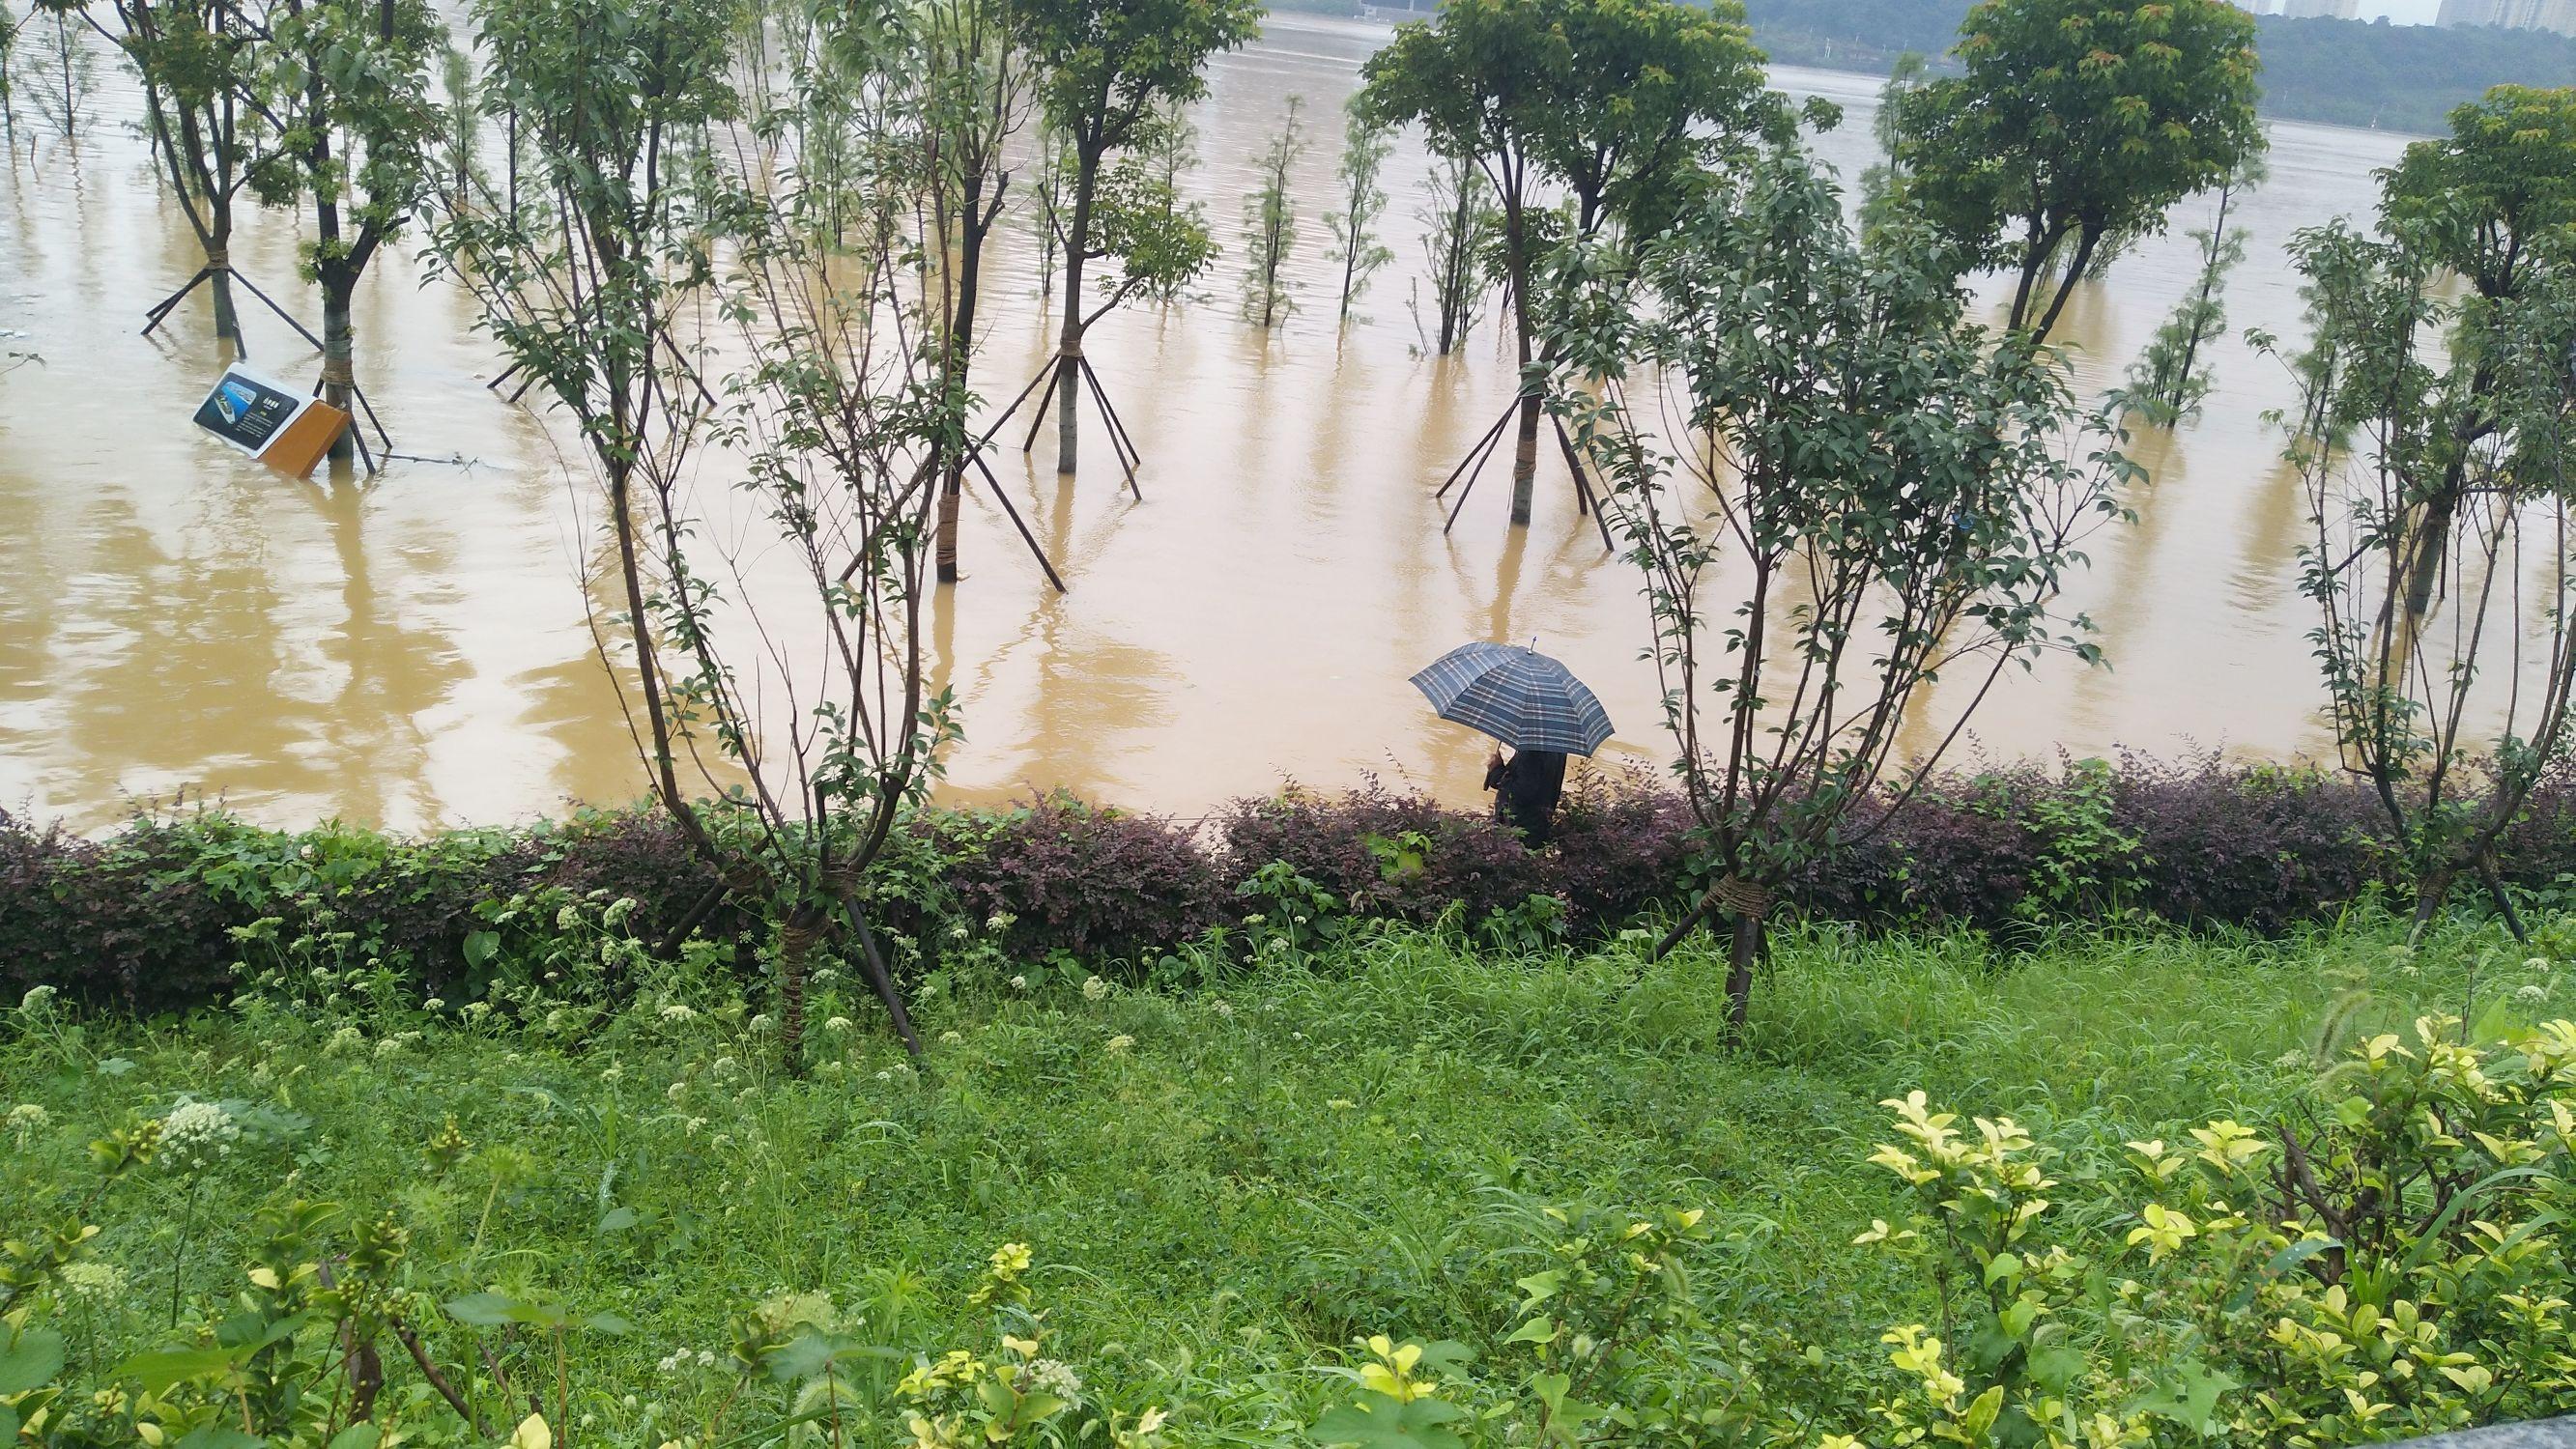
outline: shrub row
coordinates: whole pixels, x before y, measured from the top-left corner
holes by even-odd
[[[933,952],[962,930],[1032,959],[1060,952],[1092,964],[1146,960],[1262,909],[1254,877],[1281,862],[1350,915],[1426,924],[1455,913],[1471,924],[1552,896],[1551,918],[1578,937],[1598,937],[1653,916],[1690,892],[1691,820],[1677,797],[1636,776],[1580,776],[1551,849],[1533,852],[1489,818],[1381,787],[1241,801],[1196,826],[1054,796],[1007,810],[931,811],[918,818],[888,873],[886,922]],[[140,820],[102,841],[0,814],[0,984],[14,994],[42,982],[84,999],[150,1012],[184,1009],[226,993],[242,930],[265,917],[451,991],[476,989],[475,973],[521,935],[544,935],[553,903],[629,898],[623,929],[658,945],[686,921],[714,937],[749,932],[747,919],[702,909],[714,881],[668,822],[649,812],[590,812],[533,827],[452,831],[413,840],[335,825],[281,833],[210,812]],[[1884,799],[1857,813],[1840,848],[1792,893],[1797,910],[1880,929],[1929,925],[2001,931],[2129,914],[2271,934],[2343,907],[2389,879],[2385,821],[2362,786],[2329,775],[2201,758],[2178,763],[2131,758],[1953,774],[1891,814]],[[2548,789],[2502,844],[2502,870],[2518,886],[2549,889],[2576,866],[2576,788]]]

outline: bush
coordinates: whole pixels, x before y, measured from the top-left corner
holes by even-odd
[[[1069,796],[1055,794],[1007,811],[932,813],[915,823],[949,861],[948,886],[966,923],[999,935],[1007,949],[1032,958],[1056,952],[1109,961],[1131,961],[1199,936],[1220,921],[1227,890],[1214,861],[1187,830],[1165,818],[1088,805]]]
[[[1377,786],[1236,802],[1208,830],[1052,794],[1008,810],[922,811],[870,881],[874,910],[901,971],[925,969],[958,936],[1006,959],[1106,970],[1156,961],[1219,928],[1240,926],[1288,889],[1336,922],[1457,923],[1492,941],[1601,940],[1666,911],[1690,895],[1693,821],[1680,799],[1639,772],[1578,771],[1551,847],[1534,852],[1488,816]],[[620,907],[620,932],[666,955],[689,933],[729,947],[748,970],[757,916],[718,900],[715,877],[668,818],[650,811],[583,811],[562,822],[401,838],[332,823],[290,834],[211,812],[138,820],[100,843],[0,814],[0,987],[51,984],[81,1000],[143,1012],[185,1010],[223,997],[241,948],[234,935],[256,927],[279,948],[327,937],[334,959],[409,976],[433,994],[476,996],[500,969],[559,958],[548,936],[565,906]],[[2277,935],[2398,883],[2382,811],[2361,784],[2313,770],[2127,756],[1939,776],[1902,805],[1874,799],[1850,812],[1839,849],[1792,883],[1787,910],[1874,930],[1969,927],[2013,941],[2058,924],[2132,917]],[[2503,877],[2550,907],[2576,904],[2576,777],[2552,779],[2497,848]]]
[[[1335,797],[1296,791],[1270,799],[1239,801],[1223,822],[1222,837],[1227,876],[1238,885],[1272,862],[1289,864],[1299,875],[1342,898],[1352,915],[1428,925],[1456,906],[1473,922],[1510,910],[1529,897],[1551,889],[1546,856],[1527,849],[1514,831],[1489,817],[1451,810],[1418,793],[1394,794],[1374,783]]]

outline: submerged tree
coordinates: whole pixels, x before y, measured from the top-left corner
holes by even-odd
[[[2490,304],[2513,303],[2559,251],[2553,249],[2576,224],[2576,86],[2547,90],[2507,85],[2451,112],[2451,135],[2410,145],[2397,167],[2384,174],[2383,215],[2427,264],[2446,269],[2465,281],[2477,297]],[[2473,368],[2461,378],[2460,412],[2452,424],[2462,435],[2439,473],[2418,477],[2414,502],[2426,515],[2413,530],[2417,549],[2407,565],[2404,611],[2418,618],[2430,609],[2441,581],[2453,519],[2474,489],[2469,446],[2495,428],[2492,399],[2502,380],[2493,368]]]
[[[1865,237],[1888,225],[1899,204],[1900,183],[1907,167],[1898,157],[1900,141],[1900,120],[1908,97],[1925,83],[1930,73],[1928,57],[1909,49],[1897,56],[1879,92],[1871,128],[1880,159],[1864,169],[1861,180],[1862,216]]]
[[[1892,164],[1900,171],[1899,199],[1934,224],[1970,267],[2005,270],[2017,276],[2006,326],[2043,339],[2053,330],[2078,283],[2122,244],[2160,229],[2173,203],[2226,180],[2264,145],[2253,107],[2257,92],[2253,16],[2224,0],[1988,0],[1969,11],[1954,51],[1965,74],[1935,79],[1898,96]]]
[[[1291,284],[1284,269],[1296,245],[1298,226],[1291,186],[1292,172],[1305,146],[1301,128],[1302,97],[1290,95],[1282,127],[1265,150],[1259,164],[1257,189],[1245,199],[1243,221],[1246,267],[1241,313],[1265,331],[1277,327],[1294,307]]]
[[[68,140],[75,137],[88,92],[93,86],[92,61],[72,17],[80,5],[69,0],[35,0],[27,20],[18,28],[21,33],[33,26],[38,15],[46,21],[37,42],[46,47],[42,62],[50,73],[32,92],[37,110]]]
[[[141,83],[147,139],[155,159],[199,245],[204,262],[187,283],[150,310],[147,332],[158,326],[200,284],[210,289],[215,335],[238,355],[246,353],[234,288],[237,280],[264,297],[232,268],[229,249],[237,201],[278,140],[257,97],[252,34],[234,12],[231,0],[113,0],[115,30],[101,24],[93,6],[82,11],[94,26],[126,55]]]
[[[1378,124],[1421,123],[1438,155],[1471,158],[1489,182],[1500,212],[1498,259],[1512,314],[1517,361],[1525,370],[1539,354],[1538,323],[1527,301],[1538,260],[1560,241],[1589,239],[1613,223],[1634,223],[1638,241],[1657,229],[1649,218],[1667,209],[1714,146],[1740,138],[1773,115],[1762,89],[1761,62],[1735,0],[1715,0],[1707,9],[1663,0],[1450,0],[1434,22],[1408,24],[1365,65],[1361,113]],[[1514,441],[1511,519],[1517,525],[1530,521],[1542,407],[1540,392],[1526,387],[1469,457],[1479,460],[1511,428]],[[1549,203],[1561,188],[1571,212],[1561,215]]]
[[[2345,767],[2372,785],[2415,887],[2415,927],[2420,934],[2463,879],[2481,882],[2518,937],[2523,930],[2496,871],[2496,843],[2522,816],[2534,790],[2569,758],[2571,700],[2576,700],[2576,518],[2571,518],[2569,463],[2576,444],[2576,246],[2548,232],[2463,256],[2453,211],[2410,216],[2404,166],[2388,180],[2390,215],[2376,237],[2340,223],[2299,233],[2291,249],[2307,282],[2313,342],[2292,360],[2300,391],[2288,453],[2307,485],[2314,537],[2303,550],[2302,589],[2320,609],[2313,639]],[[2479,259],[2508,265],[2514,275],[2456,297],[2445,271]],[[2411,599],[2426,560],[2456,580],[2443,608],[2429,615]]]
[[[273,0],[251,30],[260,37],[251,61],[259,103],[277,119],[281,143],[275,160],[254,170],[251,184],[266,202],[308,206],[313,228],[303,255],[322,297],[322,397],[353,414],[364,406],[355,384],[352,304],[356,288],[383,245],[401,232],[427,195],[441,121],[428,84],[429,68],[445,47],[446,29],[426,0]],[[333,446],[333,457],[347,457],[359,444],[353,424]]]
[[[983,465],[963,427],[973,402],[971,382],[987,245],[1002,213],[1011,178],[1003,151],[1028,117],[1028,79],[1009,46],[996,0],[932,0],[916,14],[924,80],[926,172],[936,296],[932,321],[942,418],[957,423],[955,434],[938,441],[936,468],[940,481],[935,558],[938,582],[956,582],[959,516],[968,469]],[[1061,584],[1041,553],[1039,561],[1059,588]]]
[[[1147,134],[1166,109],[1195,99],[1205,91],[1203,68],[1210,55],[1239,46],[1255,34],[1261,10],[1256,0],[1019,0],[1011,9],[1014,42],[1038,71],[1042,105],[1070,156],[1062,211],[1063,309],[1056,357],[1033,387],[1050,384],[1058,423],[1058,473],[1077,471],[1080,395],[1088,382],[1100,404],[1132,487],[1134,457],[1083,353],[1087,329],[1138,288],[1160,277],[1193,275],[1208,259],[1204,236],[1176,235],[1147,199],[1103,193],[1112,158]],[[1089,263],[1117,260],[1122,278],[1106,299],[1093,305],[1085,295]]]
[[[2118,512],[2112,490],[2134,470],[2114,449],[2109,424],[2078,409],[2058,361],[2023,333],[1997,338],[1966,322],[1948,262],[1918,227],[1865,250],[1852,237],[1838,194],[1803,152],[1783,144],[1720,185],[1629,265],[1595,247],[1560,260],[1553,401],[1607,481],[1609,512],[1644,583],[1667,730],[1711,887],[1658,949],[1667,950],[1713,909],[1731,917],[1730,1033],[1741,1033],[1772,902],[1847,845],[1879,832],[1920,788],[1998,679],[2054,650],[2099,657],[2058,605],[2085,533]],[[1927,748],[1900,760],[1899,723],[1912,710],[1930,722]]]
[[[2264,173],[2260,158],[2251,158],[2218,187],[2212,224],[2186,233],[2198,247],[2199,264],[2192,288],[2163,323],[2127,374],[2122,403],[2153,422],[2169,426],[2197,413],[2212,384],[2212,368],[2204,350],[2225,330],[2224,288],[2226,276],[2244,257],[2247,241],[2241,229],[2229,229],[2231,207],[2239,191],[2259,182]]]
[[[625,708],[654,796],[721,882],[682,924],[688,929],[727,899],[768,924],[788,1061],[797,1061],[812,953],[837,934],[856,938],[860,967],[909,1047],[918,1043],[869,920],[868,875],[950,734],[942,702],[928,693],[914,628],[931,564],[937,444],[958,430],[918,318],[881,313],[906,271],[882,254],[847,268],[823,249],[815,209],[829,203],[799,186],[792,127],[757,126],[741,136],[740,186],[725,183],[708,155],[710,132],[735,114],[724,12],[679,0],[488,0],[478,11],[488,106],[515,105],[528,126],[534,225],[487,206],[452,216],[438,235],[444,265],[482,304],[485,324],[576,424],[603,494],[618,599],[600,640],[633,688]],[[760,528],[709,530],[693,507],[695,458],[719,432],[746,460]],[[735,329],[737,369],[716,388],[700,370],[717,352],[694,327],[702,318]],[[752,577],[740,547],[765,549],[760,578]],[[799,669],[780,664],[792,629]]]
[[[1394,252],[1377,239],[1376,229],[1389,201],[1380,175],[1393,149],[1393,139],[1386,126],[1374,123],[1353,107],[1346,119],[1344,149],[1335,174],[1340,185],[1339,206],[1323,218],[1334,239],[1334,259],[1343,263],[1338,314],[1347,320],[1352,306],[1377,271],[1394,260]]]
[[[472,59],[465,49],[451,45],[442,50],[439,108],[441,116],[439,184],[451,209],[468,204],[474,180],[473,173],[480,112]]]
[[[1425,227],[1422,240],[1431,265],[1431,280],[1436,321],[1436,352],[1445,357],[1464,341],[1475,320],[1480,299],[1490,282],[1485,260],[1499,222],[1483,171],[1468,160],[1443,155],[1435,163],[1431,188],[1433,203],[1417,215]]]

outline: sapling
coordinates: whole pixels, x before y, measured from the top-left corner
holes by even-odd
[[[1389,202],[1381,174],[1394,145],[1390,132],[1353,109],[1346,119],[1344,150],[1336,172],[1340,187],[1340,207],[1324,216],[1335,242],[1334,257],[1342,263],[1339,312],[1345,319],[1375,273],[1394,259],[1394,252],[1377,239],[1375,230]]]
[[[1291,95],[1282,127],[1265,149],[1258,170],[1259,186],[1243,203],[1243,234],[1246,258],[1242,312],[1245,319],[1266,330],[1277,327],[1293,309],[1292,284],[1284,271],[1297,242],[1298,224],[1290,184],[1292,172],[1305,146],[1301,128],[1302,97]]]

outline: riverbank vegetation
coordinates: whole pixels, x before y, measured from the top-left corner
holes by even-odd
[[[1453,929],[1502,949],[1597,944],[1674,920],[1710,886],[1687,805],[1641,779],[1578,775],[1548,850],[1532,851],[1491,818],[1382,788],[1248,800],[1190,822],[1050,796],[1005,809],[917,811],[888,835],[875,888],[895,975],[911,983],[960,959],[997,951],[1039,981],[1066,973],[1140,982],[1168,973],[1193,948],[1235,958],[1321,942],[1380,923]],[[746,983],[775,971],[773,938],[758,910],[723,901],[720,878],[667,814],[645,809],[407,838],[337,824],[280,832],[214,812],[144,818],[98,841],[12,819],[0,833],[0,996],[48,986],[73,1001],[143,1013],[182,1011],[224,1000],[249,938],[279,962],[380,969],[454,1001],[478,997],[513,960],[542,958],[573,925],[639,959],[721,958]],[[2276,938],[2378,900],[2408,903],[2406,865],[2372,789],[2349,779],[2276,767],[2133,759],[1934,775],[1892,816],[1883,797],[1860,801],[1843,817],[1851,846],[1775,881],[1782,923],[1847,923],[1873,933],[1969,930],[2007,950],[2029,949],[2066,930],[2142,921]],[[2499,878],[2531,914],[2536,951],[2558,949],[2549,924],[2576,878],[2576,792],[2554,779],[2535,791],[2495,847]],[[758,828],[749,817],[711,811],[706,824],[720,835]],[[2452,909],[2482,920],[2492,903],[2463,892]]]
[[[2018,954],[1960,932],[1870,942],[1839,926],[1782,932],[1750,1036],[1730,1051],[1723,952],[1496,950],[1452,929],[1376,928],[1239,962],[1200,948],[1188,983],[1144,988],[979,949],[921,982],[922,1063],[848,1019],[867,992],[843,971],[817,972],[807,1074],[782,1075],[767,997],[699,958],[630,957],[568,916],[479,994],[438,996],[361,960],[278,959],[250,932],[232,1004],[157,1023],[88,1015],[45,989],[0,1010],[0,1219],[0,1410],[50,1443],[488,1444],[1198,1442],[1423,1445],[1582,1442],[1880,1443],[1927,1423],[1980,1443],[2340,1443],[2543,1409],[2566,1394],[2567,1122],[2576,1056],[2564,972],[2475,924],[2446,925],[2410,949],[2400,921],[2371,911],[2273,943],[2125,928]],[[2428,1169],[2398,1215],[2370,1184]]]

